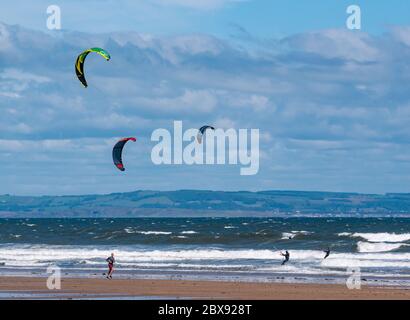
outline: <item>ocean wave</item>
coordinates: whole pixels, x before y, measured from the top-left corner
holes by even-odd
[[[147,235],[168,235],[172,234],[172,232],[156,231],[136,231],[135,233]]]
[[[406,246],[405,244],[397,243],[388,243],[382,242],[380,243],[366,242],[361,241],[357,243],[358,252],[363,253],[371,253],[384,252],[388,252],[396,250],[402,247],[402,246]]]
[[[158,231],[145,231],[135,230],[131,227],[127,227],[123,229],[127,234],[135,234],[152,235],[168,235],[172,234],[172,232]],[[118,232],[113,232],[116,233],[121,233],[121,231],[116,231]]]
[[[283,260],[278,251],[249,249],[245,250],[200,249],[170,250],[148,250],[134,249],[131,247],[118,247],[114,249],[89,247],[85,246],[43,246],[39,245],[27,246],[12,245],[7,247],[3,246],[0,247],[0,257],[1,261],[9,262],[14,261],[24,264],[35,264],[50,261],[58,262],[65,261],[99,260],[104,261],[112,250],[115,254],[118,261],[127,262],[140,261],[138,262],[151,261],[164,261],[227,260]],[[323,256],[322,251],[295,251],[291,254],[294,259],[315,259]]]
[[[392,243],[405,242],[410,240],[410,233],[399,234],[393,233],[354,233],[350,235],[352,236],[350,237],[366,239],[365,240],[367,241],[372,242],[387,242]]]
[[[344,232],[342,233],[338,233],[338,236],[351,236],[352,234],[348,232]]]
[[[295,234],[286,232],[285,232],[283,233],[282,234],[282,238],[280,239],[291,239],[295,237]]]
[[[280,264],[283,258],[277,250],[255,249],[235,249],[226,250],[214,248],[182,249],[155,249],[147,247],[129,246],[117,246],[113,248],[105,246],[78,246],[34,245],[0,245],[0,263],[4,263],[8,267],[41,267],[53,264],[61,265],[68,268],[85,264],[91,266],[105,266],[105,260],[111,252],[114,252],[119,266],[136,265],[145,263],[162,264],[183,264],[226,265],[230,264],[235,265],[253,265],[262,266]],[[353,266],[386,267],[402,267],[406,268],[410,266],[410,253],[400,253],[390,252],[398,248],[401,244],[388,244],[361,243],[357,253],[347,253],[331,252],[330,257],[323,261],[324,253],[320,250],[290,250],[290,263],[298,268],[305,266],[312,266],[316,268]]]
[[[410,261],[384,261],[380,260],[362,259],[330,259],[322,262],[322,266],[334,268],[343,268],[343,269],[359,267],[362,268],[393,268],[397,269],[399,268],[406,269],[410,269]]]
[[[309,235],[313,233],[314,232],[305,231],[301,230],[303,231],[299,231],[283,232],[282,234],[282,238],[280,239],[292,239],[297,236],[300,235]]]

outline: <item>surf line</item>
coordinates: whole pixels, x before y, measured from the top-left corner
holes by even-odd
[[[158,314],[161,315],[183,315],[187,318],[189,318],[191,314],[193,307],[183,306],[177,306],[175,307],[167,305],[169,304],[164,304],[166,305],[164,306],[159,307]]]

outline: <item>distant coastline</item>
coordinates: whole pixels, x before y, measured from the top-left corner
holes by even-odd
[[[42,217],[47,218],[120,217],[265,217],[269,216],[292,217],[305,216],[318,217],[367,217],[390,216],[410,217],[410,194],[399,194],[395,193],[380,195],[372,194],[324,192],[287,191],[233,192],[190,190],[181,190],[177,191],[140,191],[102,195],[56,196],[22,196],[0,195],[0,218]]]

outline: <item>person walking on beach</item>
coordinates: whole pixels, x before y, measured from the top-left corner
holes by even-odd
[[[330,254],[330,248],[328,248],[328,249],[324,251],[325,253],[325,255],[324,259],[326,259]]]
[[[112,274],[114,270],[114,264],[115,262],[114,253],[111,253],[111,256],[106,259],[106,260],[108,263],[108,268],[109,270],[108,269],[107,279],[112,279]]]
[[[285,265],[289,260],[290,256],[290,254],[286,249],[285,253],[281,253],[283,252],[279,253],[285,258],[281,265]]]

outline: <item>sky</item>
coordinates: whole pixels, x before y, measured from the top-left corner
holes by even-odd
[[[16,0],[1,4],[0,21],[12,24],[18,24],[39,30],[46,30],[46,8],[51,5],[59,5],[62,11],[62,29],[89,32],[137,31],[141,33],[146,33],[160,35],[172,35],[192,33],[201,33],[210,34],[220,37],[228,37],[234,35],[238,27],[243,28],[253,35],[264,38],[281,37],[302,32],[345,27],[346,9],[349,5],[358,5],[362,8],[363,32],[381,33],[391,26],[410,24],[410,2],[399,0],[382,0],[378,1],[370,0],[290,0],[286,1],[280,0],[68,0],[38,0],[34,1],[22,0]]]
[[[402,1],[321,1],[223,0],[162,0],[128,1],[111,0],[29,1],[16,0],[0,4],[0,110],[0,194],[33,195],[88,194],[122,192],[145,189],[156,190],[196,189],[219,190],[311,190],[373,193],[410,192],[410,127],[410,15],[410,4]],[[172,129],[174,120],[182,120],[185,129],[211,124],[219,128],[255,128],[260,130],[260,170],[256,176],[240,176],[240,166],[229,165],[211,166],[168,165],[156,166],[151,162],[151,151],[155,143],[149,139],[156,128]],[[96,56],[89,56],[86,67],[89,88],[83,89],[74,74],[74,62],[80,51],[93,46],[104,47],[113,57],[108,63]],[[137,142],[128,144],[124,155],[127,170],[122,174],[112,165],[111,150],[118,138],[136,136]],[[362,13],[362,30],[346,29],[347,7],[352,4],[360,5]],[[62,30],[47,30],[47,7],[53,4],[61,6]]]

